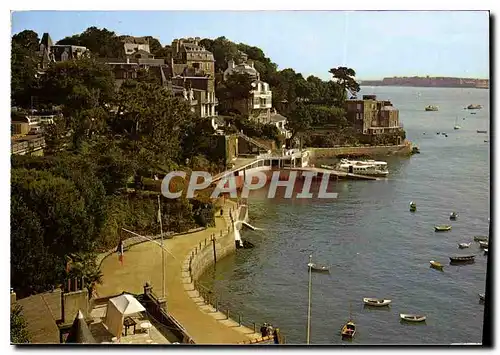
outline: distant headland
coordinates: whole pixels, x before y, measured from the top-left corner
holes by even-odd
[[[396,77],[384,78],[381,80],[360,80],[360,86],[398,86],[421,87],[438,87],[461,88],[476,88],[489,89],[489,79],[462,78],[452,77],[428,77],[430,76],[422,77],[415,76],[413,77]]]

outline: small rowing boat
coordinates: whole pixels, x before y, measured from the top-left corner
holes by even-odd
[[[308,267],[310,267],[312,271],[321,272],[329,272],[329,266],[319,265],[315,263],[308,263]]]
[[[488,248],[485,248],[484,250],[484,254],[487,255],[488,255]]]
[[[424,315],[406,314],[400,314],[400,316],[401,320],[411,322],[423,322],[426,320],[426,316]]]
[[[434,227],[436,232],[448,231],[451,230],[452,226],[450,225],[439,225]]]
[[[449,257],[451,263],[461,263],[474,262],[475,255],[467,255],[465,256],[457,256]]]
[[[436,261],[432,260],[430,262],[431,267],[439,270],[443,271],[443,267],[445,267],[440,263]]]
[[[346,338],[351,339],[355,336],[356,332],[356,324],[351,320],[344,324],[341,330],[341,332],[342,338]]]
[[[450,215],[450,220],[456,220],[458,216],[458,214],[456,212],[452,212]]]
[[[392,300],[386,299],[366,298],[363,298],[363,300],[364,304],[369,306],[378,307],[388,306],[391,304]]]
[[[483,293],[484,294],[479,294],[479,298],[481,302],[482,300],[484,303],[485,299],[485,294]]]
[[[488,241],[488,237],[486,236],[474,236],[474,241],[478,242],[485,241],[487,242]]]
[[[472,243],[470,242],[468,243],[459,243],[458,246],[460,249],[469,248]]]
[[[480,241],[479,244],[480,248],[488,248],[488,241]]]

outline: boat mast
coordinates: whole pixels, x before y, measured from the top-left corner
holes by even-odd
[[[307,338],[306,343],[310,345],[310,335],[311,315],[311,303],[312,275],[312,255],[310,255],[309,258],[309,265],[308,263],[309,269],[309,273],[308,294],[308,307],[307,326]]]

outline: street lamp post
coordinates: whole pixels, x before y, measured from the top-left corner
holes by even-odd
[[[311,317],[311,310],[312,280],[312,255],[310,255],[309,258],[309,265],[308,263],[309,269],[309,273],[308,294],[308,306],[307,327],[307,341],[306,339],[307,344],[310,344],[310,337]]]
[[[160,227],[161,238],[162,258],[162,295],[164,299],[165,297],[165,257],[163,239],[163,233],[161,213],[160,195],[158,195],[158,216]]]

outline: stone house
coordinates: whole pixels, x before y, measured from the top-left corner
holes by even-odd
[[[82,46],[68,45],[54,45],[52,39],[48,33],[44,33],[40,42],[38,54],[40,58],[39,64],[39,68],[43,70],[47,67],[49,63],[69,60],[82,58],[88,56],[89,52],[86,47]]]
[[[234,60],[231,59],[228,63],[228,67],[224,73],[224,80],[234,73],[249,75],[253,80],[252,85],[253,90],[250,93],[251,95],[249,99],[243,99],[233,102],[231,108],[240,112],[241,114],[246,115],[259,122],[268,123],[270,120],[272,105],[272,91],[271,91],[268,83],[260,80],[260,73],[254,68],[254,64],[252,60],[248,60],[237,65]]]
[[[376,95],[364,95],[362,100],[356,99],[346,100],[346,115],[347,119],[361,136],[365,142],[371,142],[375,136],[382,134],[397,134],[402,132],[402,126],[399,120],[399,110],[393,106],[391,102],[387,100],[377,100]],[[401,144],[401,137],[398,138],[396,144]]]
[[[174,39],[172,43],[172,51],[170,59],[169,74],[173,86],[179,86],[191,90],[196,101],[195,112],[201,117],[213,117],[217,116],[216,108],[218,101],[215,95],[215,62],[213,54],[199,44],[201,38],[190,38]]]

